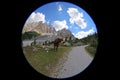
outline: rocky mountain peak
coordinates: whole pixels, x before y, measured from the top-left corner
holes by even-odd
[[[42,35],[43,33],[43,35],[46,34],[55,34],[56,32],[54,28],[48,25],[47,24],[40,21],[41,22],[36,22],[28,23],[24,25],[23,33],[26,32],[30,31],[34,31]]]
[[[70,38],[74,39],[75,38],[73,34],[72,34],[70,30],[64,28],[64,29],[57,31],[57,36],[59,36],[65,38]]]
[[[74,39],[75,38],[73,34],[72,35],[71,31],[65,28],[61,30],[57,31],[56,32],[55,28],[49,25],[47,25],[47,24],[40,21],[41,22],[34,22],[26,24],[25,25],[23,30],[23,34],[24,32],[33,31],[34,31],[38,33],[39,34],[41,34],[41,36],[45,36],[46,35],[50,36],[55,37],[67,38],[70,39],[70,38]]]

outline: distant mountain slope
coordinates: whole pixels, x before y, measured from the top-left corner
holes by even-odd
[[[37,38],[43,38],[41,37],[46,35],[51,37],[55,39],[56,38],[58,37],[68,39],[68,40],[71,39],[75,39],[74,35],[72,34],[70,30],[64,28],[64,29],[57,31],[56,31],[54,27],[50,26],[45,23],[39,22],[34,22],[30,23],[26,23],[24,26],[23,30],[23,34],[27,32],[33,31],[41,35],[40,36],[40,37]]]

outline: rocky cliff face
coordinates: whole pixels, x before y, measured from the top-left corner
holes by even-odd
[[[57,36],[59,36],[63,38],[67,38],[68,40],[71,39],[75,39],[74,35],[72,34],[70,30],[66,29],[63,29],[57,32]]]
[[[47,24],[40,22],[33,22],[31,23],[27,23],[25,24],[23,29],[23,33],[26,32],[30,31],[34,31],[40,34],[46,34],[49,33],[47,34],[51,33],[55,34],[56,32],[54,28],[47,25]]]

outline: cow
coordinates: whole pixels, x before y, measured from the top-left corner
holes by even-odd
[[[58,49],[59,44],[64,40],[62,39],[58,38],[54,40],[54,51],[57,51]]]

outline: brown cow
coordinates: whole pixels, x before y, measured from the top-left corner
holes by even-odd
[[[54,45],[54,50],[57,51],[58,49],[59,44],[62,40],[63,42],[63,39],[57,38],[56,40],[55,38]]]

